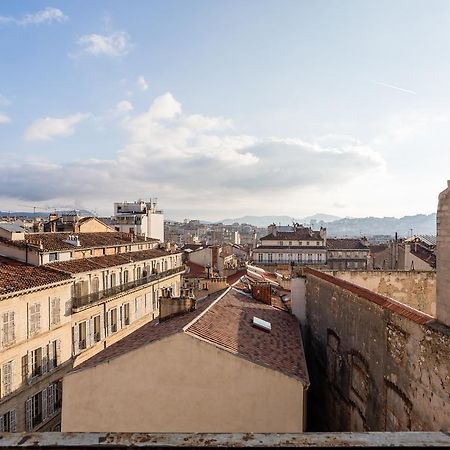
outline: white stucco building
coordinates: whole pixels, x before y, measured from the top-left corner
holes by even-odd
[[[130,202],[114,203],[114,215],[111,224],[116,230],[150,238],[158,239],[160,242],[164,242],[164,216],[162,211],[157,209],[157,203],[155,199],[149,201],[139,200],[135,202]]]

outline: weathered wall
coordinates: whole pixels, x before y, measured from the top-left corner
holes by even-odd
[[[447,189],[440,194],[437,215],[437,244],[436,248],[437,258],[437,273],[438,277],[437,292],[437,316],[440,321],[450,327],[450,180],[449,180]]]
[[[424,325],[402,316],[359,295],[313,275],[307,273],[307,348],[308,368],[312,382],[309,403],[321,407],[313,408],[312,428],[317,430],[356,431],[375,431],[438,430],[450,428],[450,330],[434,321]]]
[[[271,369],[260,366],[185,334],[180,333],[130,352],[108,362],[89,369],[73,372],[64,378],[62,425],[63,431],[178,432],[303,432],[303,385],[298,381]]]
[[[347,281],[398,301],[431,315],[436,316],[436,272],[424,271],[426,272],[412,271],[377,271],[337,271],[329,272],[334,276]]]

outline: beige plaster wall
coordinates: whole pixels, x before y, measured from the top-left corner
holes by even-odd
[[[331,271],[332,275],[355,284],[413,307],[428,314],[436,316],[436,272],[432,271],[377,271]]]
[[[172,432],[303,432],[304,391],[301,383],[278,372],[252,363],[191,336],[179,333],[92,368],[68,374],[63,381],[62,431]]]

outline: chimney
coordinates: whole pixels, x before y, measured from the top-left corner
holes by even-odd
[[[437,214],[437,242],[436,247],[437,263],[437,272],[436,276],[437,282],[437,287],[436,310],[437,320],[450,327],[450,237],[450,181],[449,179],[447,189],[440,193],[439,198]]]
[[[262,283],[256,283],[251,286],[252,296],[254,299],[262,302],[266,304],[271,305],[272,304],[271,293],[271,287],[270,283],[264,282],[260,282]]]

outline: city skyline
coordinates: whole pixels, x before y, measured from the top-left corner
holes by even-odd
[[[0,55],[4,69],[0,74],[0,210],[23,210],[26,205],[86,208],[109,216],[113,202],[156,196],[168,219],[198,218],[213,221],[246,215],[290,215],[298,218],[322,212],[342,217],[395,216],[432,213],[450,166],[449,144],[450,92],[447,81],[450,67],[446,43],[450,37],[450,6],[446,1],[418,2],[256,2],[234,3],[197,1],[135,2],[132,9],[119,2],[96,1],[84,9],[80,1],[25,2],[17,1],[0,5]]]

